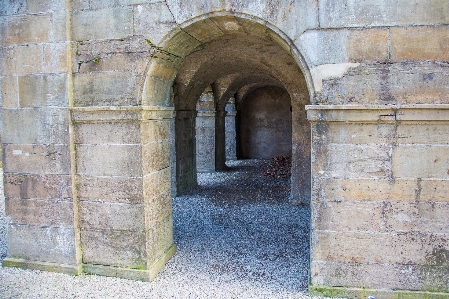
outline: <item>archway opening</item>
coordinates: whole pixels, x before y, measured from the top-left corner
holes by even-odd
[[[226,16],[210,16],[185,26],[168,40],[149,65],[149,75],[145,81],[143,104],[148,106],[173,107],[175,115],[171,125],[173,139],[171,153],[172,185],[173,196],[180,196],[197,186],[198,160],[207,161],[211,164],[201,166],[205,172],[221,171],[226,168],[227,147],[226,132],[226,116],[234,107],[237,112],[248,104],[250,114],[257,115],[257,99],[270,100],[263,104],[265,111],[261,119],[273,121],[276,113],[276,128],[273,132],[263,132],[261,125],[256,129],[265,137],[262,148],[277,151],[278,155],[291,155],[292,162],[290,182],[284,204],[298,203],[308,205],[310,198],[310,131],[306,116],[305,105],[309,103],[309,93],[305,78],[298,64],[298,60],[289,44],[265,24],[261,24],[247,19],[228,15]],[[205,139],[207,151],[198,151],[198,121],[208,123],[202,128],[209,130]],[[243,179],[238,178],[232,182],[228,182],[220,192],[240,192],[236,187]],[[279,223],[278,230],[282,230],[280,226],[288,227],[294,232],[298,231],[298,226],[289,226],[290,218],[286,216],[287,222]],[[228,216],[216,214],[217,219],[203,219],[203,223],[223,220]],[[234,222],[222,221],[223,226],[237,225],[238,216]],[[242,133],[241,117],[236,132]],[[257,133],[249,132],[250,139]],[[249,149],[253,150],[257,147],[250,144]],[[275,102],[276,109],[269,108]],[[260,194],[263,203],[264,190]],[[274,113],[280,106],[282,111]],[[190,205],[199,206],[198,201]],[[248,158],[257,157],[252,153]],[[196,227],[200,224],[196,223],[191,227]],[[295,238],[293,232],[289,238]],[[242,169],[240,164],[236,169]],[[184,202],[190,202],[184,198]]]

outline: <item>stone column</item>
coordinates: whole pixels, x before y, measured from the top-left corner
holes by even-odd
[[[236,151],[236,114],[237,112],[235,106],[235,100],[233,96],[229,101],[225,108],[226,113],[225,121],[226,155],[226,160],[237,160]]]
[[[202,94],[197,104],[197,110],[198,112],[196,120],[196,167],[198,172],[216,172],[216,160],[215,156],[216,148],[216,116],[213,93],[210,91]]]
[[[75,211],[79,220],[83,258],[83,271],[89,273],[133,279],[152,280],[175,251],[172,232],[170,153],[169,136],[170,121],[173,117],[173,108],[153,107],[115,107],[111,108],[90,107],[72,109],[72,115],[75,125],[76,176],[79,211]]]
[[[175,128],[176,167],[176,178],[177,194],[179,195],[189,190],[197,184],[196,176],[197,172],[196,165],[196,155],[195,132],[195,121],[197,113],[196,111],[180,111],[176,111]]]
[[[224,170],[226,167],[226,150],[225,127],[225,120],[227,112],[225,111],[217,111],[216,114],[215,125],[216,123],[215,132],[215,170],[218,171]]]

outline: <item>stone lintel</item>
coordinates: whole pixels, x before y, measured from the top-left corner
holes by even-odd
[[[131,106],[113,106],[111,107],[75,107],[71,109],[72,119],[75,122],[106,122],[129,121],[155,120],[170,119],[174,117],[174,107],[145,106],[141,106],[135,107]]]
[[[67,274],[72,275],[79,275],[82,271],[81,265],[70,265],[54,263],[38,261],[31,261],[23,259],[11,258],[5,258],[2,262],[2,267],[12,267],[24,269],[35,270],[39,270],[51,272],[55,272]]]
[[[413,104],[411,105],[325,105],[306,105],[307,116],[309,121],[314,122],[320,121],[335,122],[399,122],[411,121],[415,122],[444,121],[449,122],[449,104]]]
[[[347,287],[336,287],[313,285],[309,285],[309,294],[313,296],[319,296],[345,298],[404,298],[425,299],[429,298],[438,299],[449,299],[449,293],[441,292],[414,291],[410,290],[400,290],[378,289],[359,288]]]
[[[134,269],[124,268],[112,266],[93,264],[83,264],[83,272],[102,276],[117,277],[126,279],[146,281],[150,281],[154,280],[157,274],[163,269],[165,265],[171,257],[173,257],[176,252],[176,245],[172,245],[149,269]]]

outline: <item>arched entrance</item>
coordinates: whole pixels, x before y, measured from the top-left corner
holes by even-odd
[[[205,16],[181,26],[176,30],[158,47],[147,41],[153,48],[153,54],[148,66],[148,70],[142,90],[142,105],[156,114],[161,114],[160,120],[150,120],[146,128],[154,138],[148,146],[152,161],[161,156],[164,161],[170,160],[170,180],[166,168],[159,167],[151,173],[151,179],[144,180],[144,189],[154,193],[162,194],[170,188],[173,196],[181,194],[196,185],[197,177],[195,139],[195,128],[198,100],[208,86],[212,87],[214,106],[211,115],[215,120],[215,139],[213,144],[215,155],[215,167],[218,171],[225,163],[225,107],[231,97],[235,98],[237,102],[256,89],[271,86],[285,91],[291,99],[291,147],[292,155],[291,202],[308,205],[310,198],[310,131],[304,106],[310,102],[309,91],[302,58],[289,42],[262,21],[252,20],[245,16],[238,16],[217,14]],[[155,235],[152,240],[155,250],[147,253],[157,259],[172,247],[171,223],[155,219]],[[169,215],[170,206],[166,200],[159,200],[158,196],[152,195],[162,219]],[[155,182],[163,182],[162,187],[155,186]]]

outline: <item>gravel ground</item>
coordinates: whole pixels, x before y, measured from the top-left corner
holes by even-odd
[[[151,283],[90,275],[71,276],[63,274],[0,267],[0,298],[310,298],[307,293],[309,254],[309,208],[288,204],[289,183],[287,178],[272,179],[261,175],[260,169],[263,165],[263,161],[258,160],[228,161],[229,170],[213,174],[198,174],[199,186],[187,194],[174,199],[173,206],[175,241],[178,246],[177,254],[170,260],[161,274]],[[0,254],[6,254],[4,200],[0,200]]]

